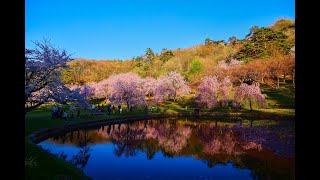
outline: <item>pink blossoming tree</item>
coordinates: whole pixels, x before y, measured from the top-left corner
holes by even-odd
[[[181,98],[181,97],[190,93],[190,89],[186,81],[181,75],[181,74],[175,71],[172,71],[165,75],[160,76],[157,80],[157,85],[155,89],[155,100],[158,101],[173,99],[175,102],[177,98]]]
[[[60,50],[52,46],[48,40],[44,40],[43,42],[35,42],[35,49],[26,49],[25,52],[25,114],[35,108],[47,102],[52,101],[65,104],[66,102],[71,101],[77,100],[80,106],[85,107],[89,105],[79,93],[78,91],[73,91],[66,87],[60,80],[62,68],[67,68],[66,62],[72,60],[65,50]]]
[[[249,103],[250,108],[252,111],[252,106],[253,102],[256,102],[259,107],[261,107],[265,105],[265,96],[261,93],[260,84],[256,82],[251,85],[245,84],[246,83],[241,84],[239,88],[237,90],[234,97],[235,101],[235,102],[239,102],[239,103],[248,101]]]
[[[138,75],[138,74],[130,72],[130,73],[121,74],[117,75],[111,77],[110,81],[111,89],[111,94],[110,101],[114,103],[119,104],[123,103],[127,105],[127,106],[129,110],[131,106],[138,105],[142,106],[146,105],[145,97],[144,94],[143,90],[141,86],[141,79]]]
[[[95,85],[97,84],[93,83],[88,83],[90,84],[85,84],[82,88],[81,86],[80,94],[81,94],[86,98],[84,99],[92,98],[94,95],[95,89]]]
[[[218,102],[221,101],[221,106],[227,106],[228,104],[229,93],[232,88],[232,84],[229,78],[230,77],[226,77],[221,81],[223,82],[219,82],[217,77],[215,76],[207,76],[203,78],[201,83],[198,88],[198,93],[196,97],[196,101],[200,107],[203,107],[212,108],[218,105]]]
[[[156,79],[155,79],[151,77],[147,77],[144,79],[142,79],[142,87],[145,94],[145,95],[151,97],[149,96],[154,96],[155,93],[155,89],[157,85],[157,83]]]
[[[94,97],[99,98],[104,98],[109,99],[111,95],[111,84],[113,80],[109,77],[108,79],[105,79],[97,83],[96,82],[94,93]]]

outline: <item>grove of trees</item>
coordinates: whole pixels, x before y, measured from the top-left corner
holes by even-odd
[[[190,48],[170,50],[164,48],[160,53],[156,53],[150,48],[146,49],[145,54],[135,57],[130,60],[100,60],[100,61],[80,59],[71,60],[70,56],[65,51],[61,51],[51,46],[49,42],[36,43],[36,48],[32,50],[26,50],[26,87],[25,92],[26,112],[33,108],[49,101],[64,103],[76,100],[80,106],[84,107],[88,106],[86,100],[93,98],[104,98],[114,104],[126,104],[129,110],[133,107],[142,107],[148,104],[146,98],[156,103],[163,101],[176,101],[193,93],[197,107],[209,108],[231,106],[238,106],[248,101],[251,110],[253,102],[263,106],[266,97],[261,93],[260,84],[265,84],[279,89],[281,85],[280,81],[291,80],[295,88],[295,54],[294,47],[295,23],[289,19],[281,19],[269,27],[261,27],[255,26],[251,28],[248,35],[243,39],[232,36],[226,41],[206,38],[203,44],[197,45]]]

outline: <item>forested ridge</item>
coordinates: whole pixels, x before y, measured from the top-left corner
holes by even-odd
[[[69,68],[65,69],[62,74],[62,81],[67,84],[72,84],[83,85],[90,82],[98,82],[113,75],[130,72],[135,72],[143,78],[148,77],[156,78],[169,72],[174,71],[178,72],[189,82],[191,86],[199,83],[204,76],[213,75],[223,76],[227,75],[232,78],[234,82],[242,82],[248,80],[252,80],[272,84],[276,86],[278,78],[284,77],[284,79],[294,79],[294,56],[295,34],[295,22],[289,19],[280,19],[268,27],[263,27],[253,26],[247,35],[244,39],[238,39],[234,36],[230,37],[226,43],[224,40],[214,40],[209,37],[205,39],[203,44],[196,45],[190,48],[178,49],[164,49],[159,53],[154,53],[152,49],[147,48],[145,54],[126,60],[107,60],[75,59],[68,63]],[[236,65],[241,63],[241,67]]]

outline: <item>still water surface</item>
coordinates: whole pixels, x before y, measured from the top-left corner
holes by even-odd
[[[97,180],[112,179],[230,179],[294,179],[294,158],[285,158],[278,155],[257,143],[246,139],[249,135],[241,131],[237,131],[238,128],[248,129],[248,133],[252,127],[243,125],[236,122],[225,122],[198,120],[176,119],[167,119],[163,120],[148,120],[102,126],[96,129],[82,129],[53,137],[37,144],[38,145],[61,158],[74,164],[79,168],[83,170],[85,174]]]

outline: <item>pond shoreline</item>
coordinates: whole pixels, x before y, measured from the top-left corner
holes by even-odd
[[[75,129],[89,127],[87,128],[98,126],[111,124],[118,123],[122,123],[130,121],[149,119],[155,119],[169,117],[199,117],[230,118],[245,118],[252,119],[250,118],[258,119],[256,118],[276,120],[293,121],[295,120],[295,116],[283,115],[277,115],[277,116],[270,114],[248,113],[201,113],[197,114],[193,113],[186,113],[180,112],[182,113],[178,113],[152,114],[138,115],[130,116],[118,117],[107,119],[98,120],[82,122],[68,123],[62,126],[47,128],[32,133],[25,138],[29,139],[32,142],[38,142],[49,135],[69,131]]]
[[[118,117],[107,119],[98,120],[92,121],[80,122],[68,123],[62,126],[44,129],[39,131],[34,132],[26,137],[28,141],[35,144],[53,136],[59,134],[64,133],[83,128],[98,128],[104,125],[108,125],[112,124],[123,123],[131,121],[135,121],[149,119],[157,119],[169,117],[203,117],[226,118],[241,118],[250,119],[254,118],[255,120],[262,119],[266,119],[288,121],[294,121],[295,116],[290,116],[286,115],[278,116],[266,114],[242,113],[201,113],[197,114],[193,113],[174,113],[170,114],[151,114],[130,116]],[[258,139],[262,136],[258,134],[253,135],[258,137],[253,139],[253,136],[247,139],[258,143],[264,146],[269,149],[275,151],[279,155],[283,157],[290,158],[294,157],[294,153],[290,152],[283,152],[283,150],[279,150],[283,145],[279,146],[279,144],[273,145],[275,144],[271,142],[277,142],[277,139],[272,139],[274,140],[266,142],[262,142]],[[232,130],[240,130],[237,128]]]

